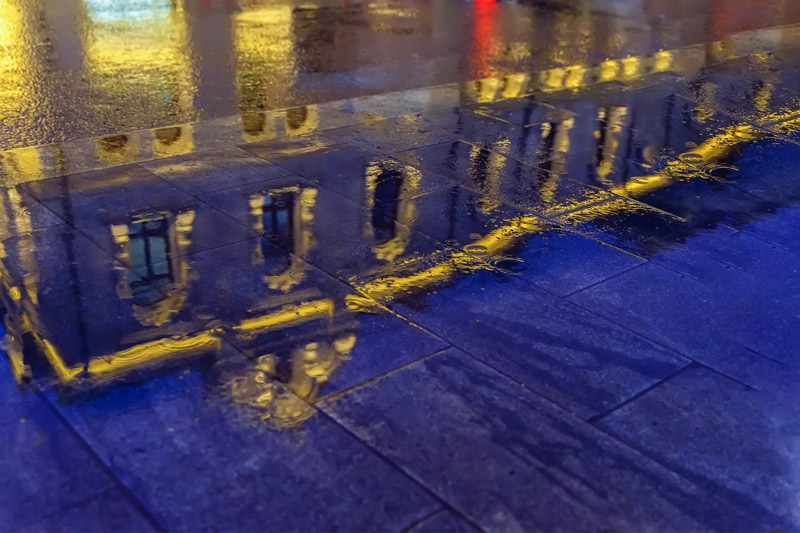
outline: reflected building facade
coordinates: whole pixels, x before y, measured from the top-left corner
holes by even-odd
[[[37,227],[38,210],[13,187],[2,191],[2,279],[9,360],[18,379],[51,378],[67,389],[84,391],[139,379],[195,361],[245,357],[244,369],[223,376],[232,400],[279,427],[294,427],[312,412],[292,395],[312,403],[357,349],[364,315],[387,311],[382,306],[432,292],[478,270],[513,273],[503,262],[512,262],[528,241],[557,223],[594,222],[628,216],[633,198],[678,215],[690,224],[668,238],[678,241],[696,228],[718,223],[722,216],[685,191],[686,182],[722,183],[738,172],[744,149],[769,137],[752,125],[720,121],[708,109],[741,88],[725,83],[724,73],[702,78],[695,86],[701,105],[676,95],[683,85],[674,80],[645,91],[628,90],[636,79],[684,68],[695,72],[725,51],[718,48],[679,55],[663,51],[643,56],[483,79],[458,86],[455,103],[487,106],[455,111],[446,124],[458,139],[445,148],[445,164],[461,182],[436,189],[427,188],[424,162],[377,156],[336,179],[347,183],[346,195],[337,196],[320,181],[291,176],[227,192],[224,213],[238,224],[244,237],[234,242],[217,243],[221,214],[206,203],[129,169],[45,180],[46,174],[117,166],[144,159],[188,154],[196,150],[201,133],[191,124],[87,140],[67,155],[56,145],[21,150],[1,160],[5,175],[28,183],[26,190],[81,232],[57,225]],[[234,15],[231,30],[236,56],[236,84],[240,112],[235,141],[251,142],[300,137],[318,129],[325,107],[312,105],[262,112],[264,92],[274,93],[272,74],[281,69],[279,79],[332,68],[323,56],[316,65],[294,54],[318,33],[327,15],[304,8],[260,6]],[[195,92],[191,58],[183,54],[189,30],[181,2],[156,2],[131,14],[108,2],[85,0],[86,17],[91,21],[91,40],[83,42],[94,89],[111,99],[131,65],[107,51],[121,46],[155,73],[165,69],[176,84],[164,88],[164,109],[191,109]],[[494,104],[532,92],[536,97],[517,103],[523,124],[495,120],[496,130],[469,129],[470,122],[495,110]],[[766,75],[740,93],[764,119],[774,110],[774,85]],[[120,38],[139,31],[143,40],[161,32],[170,36],[160,49]],[[355,11],[340,23],[374,23],[386,14]],[[540,212],[508,211],[509,198],[537,202]],[[420,248],[413,235],[422,230],[449,246]],[[592,198],[569,197],[576,181],[600,190]],[[748,205],[752,217],[766,211],[766,202]],[[795,120],[782,112],[771,118],[789,127]],[[34,89],[14,85],[6,94]],[[561,112],[538,116],[543,107]],[[425,202],[434,191],[438,202]]]

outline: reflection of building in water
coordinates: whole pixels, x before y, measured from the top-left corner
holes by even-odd
[[[371,235],[374,241],[373,250],[376,258],[392,262],[406,250],[410,236],[410,228],[415,217],[415,204],[413,197],[417,195],[422,176],[418,171],[410,167],[399,165],[387,159],[372,161],[366,168],[366,193],[365,204],[371,214],[365,221],[365,235]]]
[[[121,277],[116,291],[120,298],[131,299],[135,317],[141,324],[159,326],[169,321],[170,317],[179,312],[187,296],[186,292],[190,279],[190,270],[186,256],[191,240],[191,235],[195,212],[191,210],[174,215],[167,212],[137,214],[126,224],[111,224],[111,230],[116,248],[116,258],[125,268],[118,269]]]
[[[216,229],[208,209],[199,204],[175,207],[148,186],[117,188],[101,182],[85,185],[94,200],[72,209],[71,216],[84,224],[81,229],[113,253],[116,263],[107,262],[89,241],[55,228],[29,233],[32,223],[14,188],[3,191],[0,258],[10,361],[17,377],[44,373],[42,361],[62,384],[76,387],[102,385],[152,367],[219,353],[226,338],[256,362],[224,379],[234,400],[254,409],[258,417],[280,426],[291,426],[311,412],[286,391],[314,401],[322,387],[352,354],[359,334],[358,312],[368,308],[370,302],[330,291],[301,259],[318,252],[326,261],[351,259],[333,250],[367,238],[375,262],[364,268],[369,276],[353,277],[359,289],[381,301],[422,292],[471,271],[493,267],[488,262],[459,250],[436,251],[422,261],[404,263],[405,271],[393,268],[408,246],[409,226],[421,215],[413,198],[420,194],[422,176],[413,169],[379,157],[362,168],[348,196],[363,199],[363,204],[320,205],[319,198],[325,191],[309,184],[271,181],[258,192],[244,191],[230,214],[264,237],[226,246],[224,256],[206,249]],[[706,179],[695,167],[735,157],[734,145],[756,140],[756,129],[747,127],[703,140],[700,132],[675,129],[671,137],[654,137],[656,126],[623,127],[629,117],[652,115],[655,106],[673,106],[669,97],[657,101],[633,97],[623,105],[599,103],[589,116],[601,125],[579,138],[573,118],[526,129],[524,154],[533,154],[552,176],[570,172],[558,166],[572,154],[589,154],[599,168],[630,143],[642,145],[644,154],[669,148],[686,152],[662,165],[665,170],[609,184],[610,191],[635,198],[675,184],[677,174]],[[441,209],[434,216],[449,216],[445,241],[469,227],[468,237],[490,257],[503,256],[546,227],[539,218],[522,215],[500,222],[495,230],[474,236],[475,218],[494,211],[505,180],[516,179],[513,166],[523,164],[500,156],[495,151],[522,141],[518,139],[495,139],[490,151],[455,142],[467,152],[452,154],[473,181],[476,199],[469,198],[469,210]],[[571,215],[577,220],[615,216],[626,209],[624,202],[612,201],[577,207]],[[539,195],[558,201],[550,188],[556,181],[541,180]],[[167,130],[157,140],[179,143],[181,131]],[[104,141],[112,148],[121,140],[110,137]],[[687,152],[686,139],[697,144]]]
[[[159,158],[168,157],[190,153],[194,150],[193,129],[191,123],[186,125],[166,127],[153,130],[153,152],[154,156]]]
[[[215,357],[226,338],[258,363],[225,379],[234,400],[257,410],[257,416],[280,426],[292,426],[307,413],[287,391],[313,402],[326,382],[348,358],[356,343],[359,325],[342,294],[333,294],[308,272],[308,264],[300,259],[315,249],[315,216],[318,188],[304,184],[267,185],[259,192],[243,192],[233,213],[262,236],[226,246],[224,259],[211,251],[201,252],[216,232],[210,208],[162,199],[163,184],[145,180],[133,188],[126,174],[67,184],[59,201],[70,205],[70,218],[114,255],[112,263],[98,247],[65,228],[26,233],[33,225],[14,188],[4,191],[1,267],[13,368],[17,377],[51,375],[68,388],[91,388],[134,377],[141,372],[193,358]],[[360,185],[364,193],[381,203],[416,194],[421,175],[385,161],[366,165]],[[355,203],[345,217],[360,213],[363,218],[350,226],[353,234],[338,235],[343,207],[330,206],[322,234],[345,241],[363,240],[362,228],[373,224],[378,212]],[[380,229],[373,240],[377,248],[407,237],[408,228],[395,228],[392,239]],[[413,215],[412,200],[402,200],[398,213]],[[70,194],[89,194],[78,202]],[[40,284],[51,288],[40,295]]]
[[[313,231],[314,211],[317,192],[315,188],[296,186],[276,188],[249,195],[251,227],[264,238],[255,246],[252,254],[253,264],[262,266],[264,270],[264,280],[270,288],[288,290],[302,282],[304,278],[305,264],[299,257],[305,257],[315,244]]]
[[[308,105],[270,112],[250,112],[242,114],[242,139],[248,143],[273,139],[277,137],[303,135],[315,131],[319,125],[320,120],[318,106],[314,105]]]

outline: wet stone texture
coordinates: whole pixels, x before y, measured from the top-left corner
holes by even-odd
[[[0,3],[0,239],[0,404],[0,531],[418,531],[645,530],[793,531],[799,529],[797,398],[800,393],[800,13],[797,2],[615,2],[606,0],[454,3],[209,2],[66,2]]]

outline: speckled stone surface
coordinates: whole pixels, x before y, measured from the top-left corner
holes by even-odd
[[[260,410],[235,403],[250,398],[238,373],[238,394],[231,394],[236,384],[227,382],[227,374],[241,364],[257,373],[252,362],[240,360],[189,373],[183,373],[152,380],[144,387],[123,387],[79,404],[62,406],[62,413],[161,524],[167,530],[348,530],[399,529],[433,511],[438,504],[428,494],[337,425],[296,399],[290,391],[282,392],[281,411]],[[267,391],[252,382],[256,396]],[[193,480],[189,483],[174,483],[175,479]]]
[[[776,380],[770,390],[756,391],[702,367],[694,365],[600,421],[599,427],[715,493],[735,502],[739,508],[759,516],[766,517],[786,530],[796,529],[800,521],[796,503],[800,489],[796,474],[796,453],[800,437],[797,427],[795,405],[799,390],[796,379]]]
[[[521,280],[503,274],[481,273],[462,280],[433,294],[416,297],[395,304],[396,311],[436,333],[510,377],[581,417],[588,418],[602,413],[629,397],[668,376],[688,363],[686,359],[613,323],[557,298]]]
[[[419,363],[380,381],[323,404],[326,412],[434,491],[448,503],[486,530],[518,530],[650,528],[704,529],[760,528],[764,525],[747,517],[730,503],[719,501],[703,488],[676,475],[597,430],[560,411],[524,389],[454,349]],[[385,415],[378,421],[371,414],[377,410]]]
[[[4,445],[0,457],[0,476],[4,480],[2,486],[3,496],[0,502],[0,531],[17,531],[51,515],[67,513],[69,509],[113,487],[115,482],[101,462],[96,459],[91,449],[74,434],[73,430],[61,421],[50,406],[28,387],[17,388],[6,361],[2,358],[3,367],[0,372],[0,397],[3,405],[2,428]]]

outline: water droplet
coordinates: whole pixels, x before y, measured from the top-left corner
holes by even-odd
[[[737,180],[742,176],[738,168],[731,166],[723,165],[719,165],[714,167],[707,170],[712,177],[720,181],[733,181]]]
[[[499,257],[490,261],[491,265],[496,269],[506,273],[514,274],[518,274],[526,269],[525,261],[519,258],[507,257]]]
[[[478,256],[485,256],[488,252],[487,248],[481,245],[473,244],[469,244],[471,245],[464,246],[463,250],[467,253]]]

